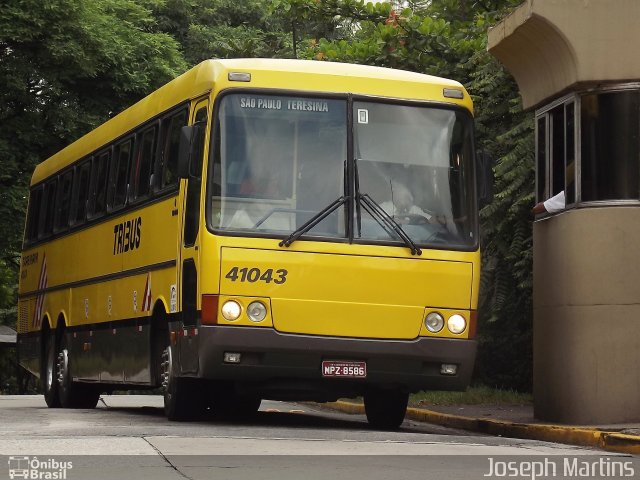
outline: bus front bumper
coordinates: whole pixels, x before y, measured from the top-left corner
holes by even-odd
[[[203,326],[198,329],[198,377],[202,378],[268,385],[280,381],[303,381],[319,382],[324,385],[344,385],[346,389],[364,390],[367,385],[394,386],[410,391],[428,390],[463,390],[469,385],[478,346],[476,340],[422,337],[412,340],[389,340],[310,336],[280,333],[273,329],[261,328],[217,326]],[[366,377],[351,379],[328,377],[322,377],[322,362],[328,360],[366,362]],[[456,375],[441,374],[442,364],[457,365]],[[240,363],[225,363],[225,353],[240,353]]]

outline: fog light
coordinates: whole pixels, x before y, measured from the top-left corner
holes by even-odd
[[[264,304],[258,301],[254,301],[248,305],[247,310],[247,315],[251,321],[256,322],[260,322],[266,318],[267,310]]]
[[[466,326],[466,321],[463,316],[458,314],[454,314],[448,319],[447,324],[449,331],[455,334],[460,334],[465,330]]]
[[[443,329],[444,323],[444,319],[440,313],[434,312],[430,312],[426,317],[424,322],[427,329],[428,330],[433,333],[437,333]]]
[[[233,321],[238,319],[242,311],[242,309],[239,303],[233,300],[229,300],[224,303],[221,310],[222,315],[226,320]]]
[[[229,352],[225,352],[224,355],[224,363],[236,363],[234,364],[240,363],[241,359],[241,354],[239,353]]]
[[[442,364],[441,367],[440,373],[443,375],[456,375],[457,371],[457,365],[455,364]]]

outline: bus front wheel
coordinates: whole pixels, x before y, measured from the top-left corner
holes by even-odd
[[[387,430],[395,430],[401,425],[405,417],[408,403],[408,394],[398,390],[391,390],[372,388],[365,393],[364,398],[365,412],[369,423],[372,427]]]
[[[162,354],[161,365],[161,374],[162,386],[164,397],[164,406],[165,414],[169,420],[181,421],[195,419],[204,413],[204,403],[202,399],[202,391],[196,388],[195,379],[178,377],[176,374],[175,351],[173,347],[169,345],[165,349]]]

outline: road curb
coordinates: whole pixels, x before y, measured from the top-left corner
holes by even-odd
[[[420,408],[407,408],[407,418],[418,421],[498,436],[545,441],[581,446],[593,447],[613,452],[632,454],[640,454],[640,436],[624,434],[619,432],[604,430],[595,428],[542,424],[519,423],[499,420],[453,415]],[[364,404],[341,401],[322,404],[329,408],[351,414],[364,414]]]

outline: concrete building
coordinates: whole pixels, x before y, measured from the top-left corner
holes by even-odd
[[[536,418],[553,421],[590,424],[640,421],[640,292],[640,56],[637,49],[640,44],[640,0],[528,0],[489,32],[488,49],[513,75],[520,88],[524,109],[535,109],[536,127],[536,198],[540,202],[564,191],[567,206],[560,212],[537,218],[534,224],[534,407]]]

